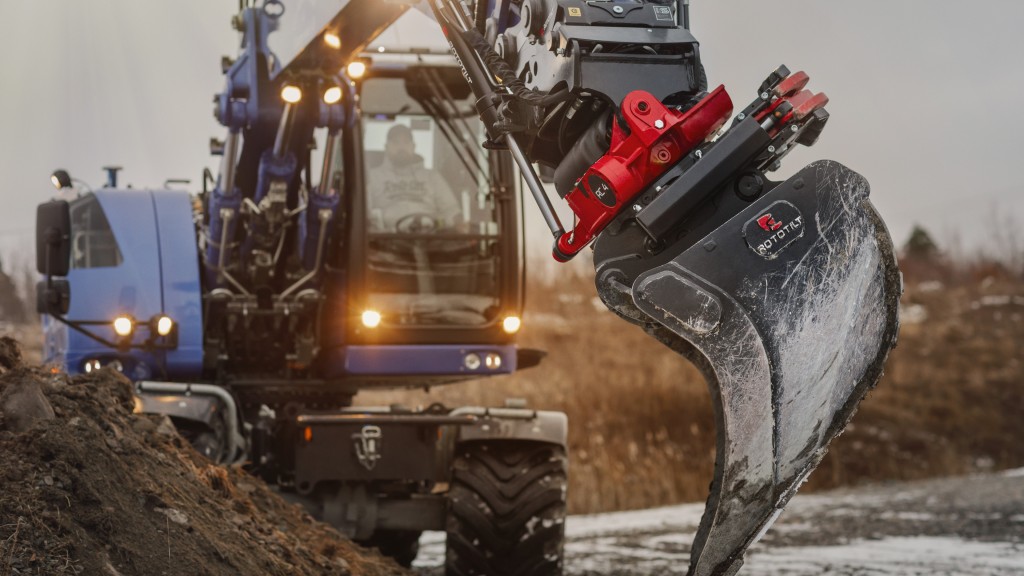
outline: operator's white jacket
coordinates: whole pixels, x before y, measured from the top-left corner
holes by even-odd
[[[455,224],[460,213],[459,206],[451,189],[443,177],[435,171],[424,166],[422,157],[417,155],[411,162],[398,167],[387,157],[379,167],[369,169],[367,176],[367,202],[369,209],[371,230],[379,232],[397,232],[396,225],[406,218],[418,216],[428,216],[436,222],[438,228],[447,228]]]

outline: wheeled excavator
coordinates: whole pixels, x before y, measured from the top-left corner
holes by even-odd
[[[689,575],[735,575],[746,549],[766,531],[877,382],[897,335],[901,280],[888,231],[869,200],[867,180],[836,161],[815,161],[781,182],[770,178],[788,152],[816,142],[829,118],[826,95],[809,90],[809,75],[782,66],[770,72],[740,109],[723,87],[709,87],[685,0],[371,0],[299,1],[242,1],[234,26],[243,34],[240,56],[224,61],[225,87],[215,98],[215,113],[228,135],[213,145],[222,167],[200,194],[118,189],[114,170],[107,186],[68,202],[60,199],[39,206],[37,233],[40,311],[46,315],[46,354],[73,373],[114,366],[136,382],[140,411],[168,414],[215,460],[238,461],[355,538],[376,544],[409,563],[420,530],[446,529],[448,574],[559,574],[563,563],[565,415],[520,407],[353,408],[350,399],[360,388],[438,385],[520,369],[539,362],[539,353],[514,346],[522,298],[518,180],[539,210],[552,236],[552,256],[563,263],[591,249],[597,294],[610,310],[697,365],[706,377],[715,411],[717,458],[707,506],[692,545]],[[365,52],[371,41],[409,9],[426,13],[440,26],[451,52]],[[553,203],[564,201],[574,214],[571,228],[562,224]],[[596,354],[622,353],[612,336]],[[382,184],[380,173],[419,175]]]

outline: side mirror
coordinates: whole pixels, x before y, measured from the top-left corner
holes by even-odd
[[[45,314],[57,316],[63,316],[68,312],[70,304],[70,283],[65,279],[50,279],[38,282],[36,289],[37,311],[40,314]]]
[[[55,200],[41,204],[37,207],[36,238],[37,271],[41,274],[49,276],[67,276],[70,266],[71,244],[71,230],[69,204],[63,200]]]

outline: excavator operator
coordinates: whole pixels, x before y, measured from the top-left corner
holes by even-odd
[[[369,170],[367,187],[371,229],[376,232],[425,233],[457,227],[461,219],[459,206],[448,184],[439,173],[425,166],[423,157],[416,153],[412,130],[404,124],[396,124],[389,129],[386,138],[384,160],[379,167]]]

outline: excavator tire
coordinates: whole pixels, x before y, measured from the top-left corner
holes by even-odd
[[[447,527],[446,576],[452,576],[556,576],[562,574],[568,460],[563,446],[537,442],[507,441],[478,441],[462,444],[456,450],[453,479],[450,487]]]

